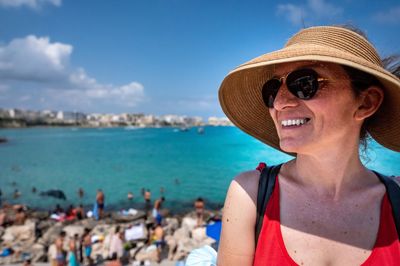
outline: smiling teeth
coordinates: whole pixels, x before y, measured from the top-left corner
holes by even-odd
[[[297,125],[297,126],[305,124],[308,120],[306,119],[295,119],[291,120],[284,120],[281,122],[282,126],[292,126]]]

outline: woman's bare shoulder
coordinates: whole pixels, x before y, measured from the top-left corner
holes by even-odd
[[[257,171],[246,171],[236,176],[232,181],[229,187],[223,210],[222,227],[221,237],[218,256],[218,265],[252,265],[255,247],[254,244],[254,230],[256,218],[256,202],[258,186],[258,182],[260,173]]]
[[[235,183],[239,186],[240,186],[242,192],[247,193],[255,204],[257,199],[258,186],[260,174],[260,172],[256,170],[251,170],[253,171],[246,171],[239,174],[233,179],[231,186]]]

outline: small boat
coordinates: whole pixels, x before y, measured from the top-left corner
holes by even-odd
[[[123,128],[126,130],[134,130],[138,129],[138,127],[130,125],[131,126],[127,126]]]
[[[204,128],[203,127],[199,127],[197,130],[198,134],[204,134]]]

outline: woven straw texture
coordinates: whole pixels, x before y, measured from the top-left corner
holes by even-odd
[[[384,100],[379,110],[370,119],[367,130],[374,139],[383,146],[396,151],[400,151],[400,80],[383,68],[381,60],[375,49],[366,39],[352,31],[339,27],[324,27],[314,27],[302,30],[290,39],[283,49],[259,56],[231,71],[224,79],[219,90],[219,98],[222,109],[230,120],[237,126],[245,132],[265,143],[279,150],[279,141],[274,124],[267,108],[263,102],[261,92],[262,86],[274,73],[274,65],[282,63],[301,61],[315,61],[335,63],[345,65],[364,71],[373,75],[382,83],[385,95]]]

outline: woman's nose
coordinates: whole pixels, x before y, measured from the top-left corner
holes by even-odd
[[[281,110],[289,107],[293,107],[298,105],[299,101],[299,99],[291,93],[288,89],[286,85],[286,83],[283,83],[278,91],[278,92],[274,100],[273,105],[276,110]]]

